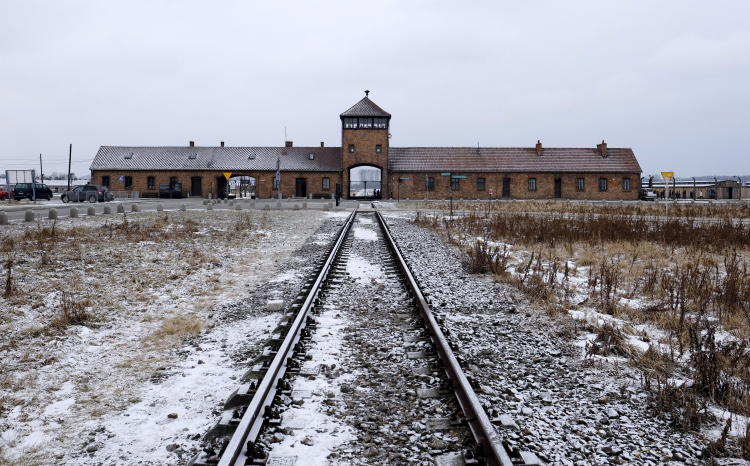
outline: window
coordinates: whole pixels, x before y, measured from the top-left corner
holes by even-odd
[[[132,176],[126,176],[124,177],[125,189],[132,189],[133,185],[132,180]]]
[[[460,187],[460,179],[458,178],[451,178],[451,190],[454,191],[458,191]]]
[[[382,153],[382,146],[380,145],[376,145],[376,153]]]
[[[149,176],[147,179],[147,189],[155,189],[155,177],[153,176]]]
[[[355,118],[344,118],[344,128],[347,129],[356,129],[357,127],[357,119]]]
[[[358,127],[361,129],[371,129],[373,124],[372,118],[359,118],[359,123]]]
[[[427,177],[426,180],[426,190],[429,191],[434,191],[434,178],[432,177]]]
[[[607,191],[607,178],[600,178],[599,181],[599,191]]]
[[[576,183],[576,189],[579,191],[584,191],[585,189],[585,185],[584,178],[577,178]]]
[[[110,187],[110,177],[108,176],[102,176],[102,185],[108,188]]]
[[[528,190],[531,191],[537,191],[536,178],[529,178],[528,181]]]
[[[355,148],[354,144],[349,144],[349,153],[354,153],[355,149]]]
[[[314,153],[310,153],[309,155],[309,159],[312,160],[314,160]]]
[[[330,178],[326,177],[325,176],[322,180],[322,189],[327,190],[331,189],[330,188]]]
[[[279,189],[279,180],[275,175],[272,180],[272,189]]]
[[[630,178],[623,178],[622,181],[622,187],[623,191],[630,191]]]
[[[485,178],[477,178],[477,191],[484,191],[485,189]]]
[[[387,129],[387,118],[374,118],[373,121],[373,127],[376,129]]]

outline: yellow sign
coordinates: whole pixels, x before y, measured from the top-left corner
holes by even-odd
[[[661,174],[666,182],[668,183],[674,175],[674,172],[661,172]]]
[[[230,172],[225,172],[223,173],[226,179],[229,180],[230,176],[231,178],[232,173]]]

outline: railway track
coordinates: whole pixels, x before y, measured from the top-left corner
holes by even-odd
[[[465,375],[442,326],[440,312],[434,312],[379,213],[353,213],[347,220],[313,276],[306,283],[266,345],[262,355],[255,359],[237,391],[228,399],[220,420],[207,436],[204,451],[191,461],[192,466],[277,465],[344,463],[397,464],[484,464],[492,466],[527,464],[521,454],[504,444],[476,395],[470,378]]]

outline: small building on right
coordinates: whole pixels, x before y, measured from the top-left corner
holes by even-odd
[[[642,185],[646,188],[650,185],[652,190],[656,193],[658,198],[695,199],[721,200],[742,199],[746,199],[750,193],[750,183],[744,187],[740,184],[739,180],[726,179],[722,180],[716,179],[713,181],[674,180],[670,181],[666,187],[664,182],[650,182],[647,180],[642,181]]]

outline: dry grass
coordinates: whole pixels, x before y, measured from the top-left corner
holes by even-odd
[[[180,339],[185,338],[199,334],[206,324],[199,318],[195,316],[176,316],[171,318],[164,320],[159,328],[145,339],[150,342],[157,342],[176,337]]]

